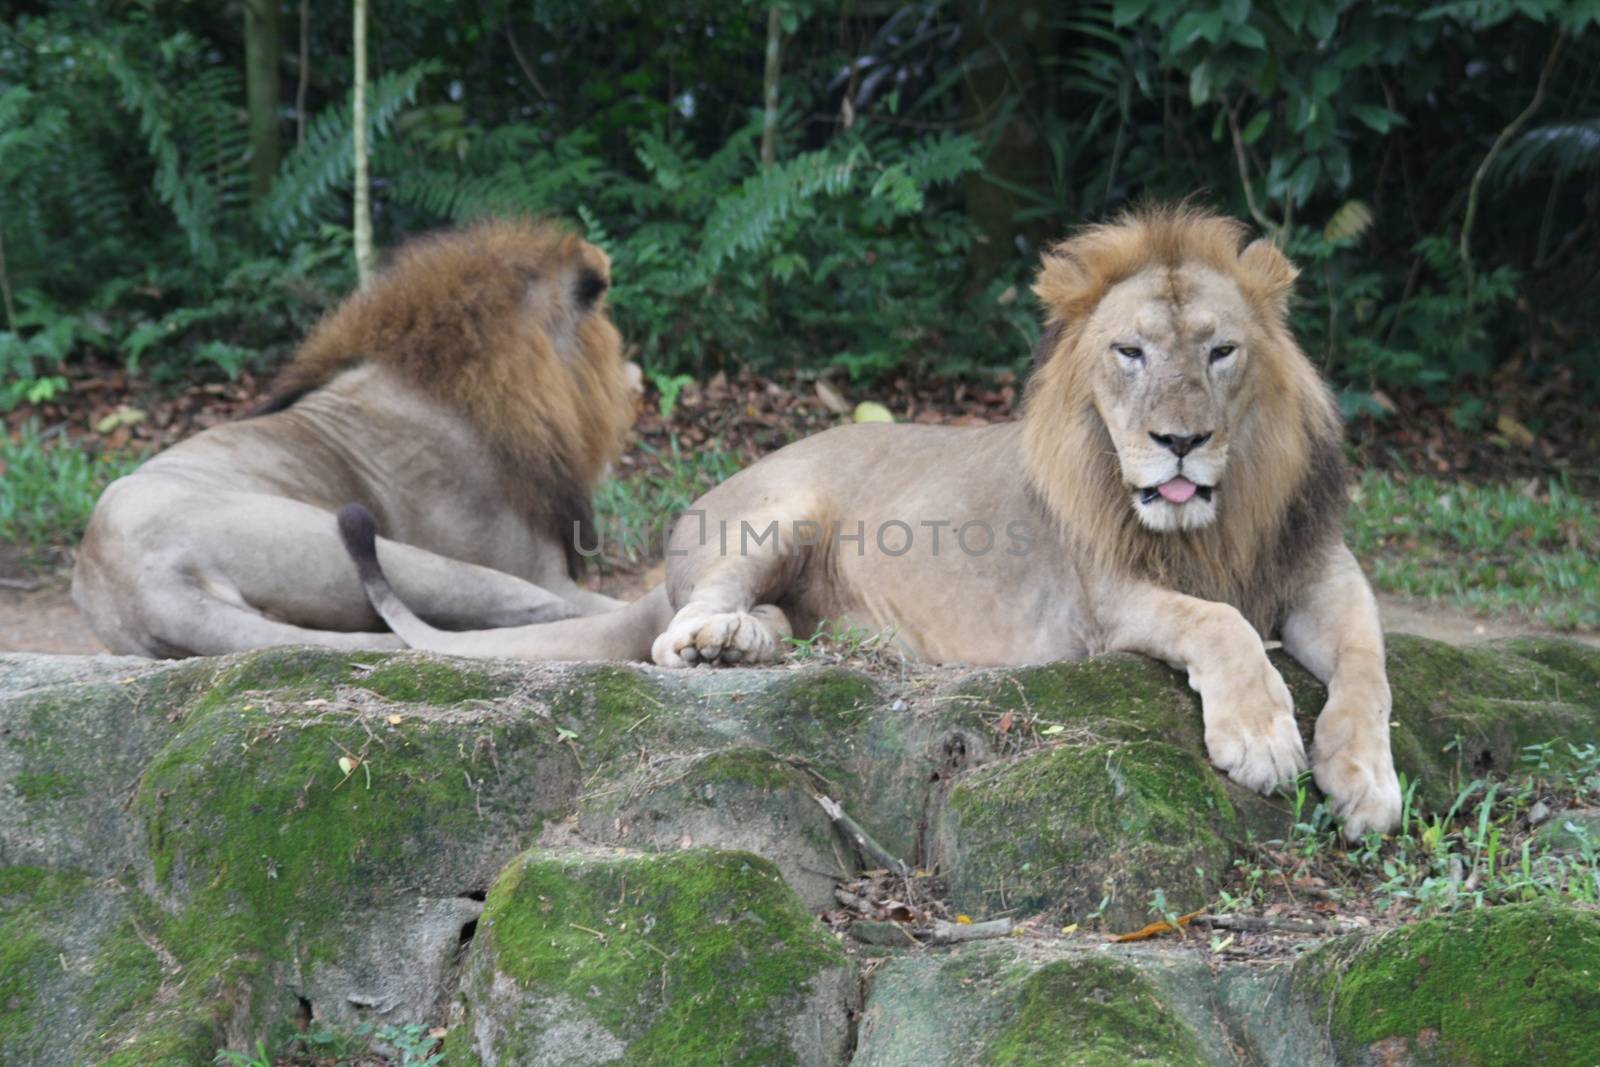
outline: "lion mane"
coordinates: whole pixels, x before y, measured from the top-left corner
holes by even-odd
[[[609,262],[602,252],[552,222],[502,218],[410,240],[367,287],[326,315],[276,378],[257,414],[279,411],[361,362],[381,363],[458,411],[484,439],[503,473],[506,493],[532,521],[566,546],[569,570],[578,570],[574,523],[584,543],[593,543],[590,489],[623,451],[634,416],[634,399],[620,354],[620,336],[605,316],[587,314],[609,287]],[[576,334],[578,359],[562,358],[551,341],[565,331]],[[559,287],[553,279],[572,277],[576,270],[577,286]]]
[[[1023,455],[1029,481],[1081,555],[1109,575],[1141,578],[1190,595],[1233,604],[1263,633],[1272,627],[1324,549],[1340,540],[1347,485],[1336,403],[1293,337],[1287,322],[1289,293],[1298,272],[1284,256],[1265,246],[1245,247],[1247,230],[1236,221],[1181,205],[1140,210],[1082,231],[1047,252],[1034,288],[1047,313],[1024,403]],[[1235,433],[1229,460],[1230,496],[1217,522],[1198,530],[1159,532],[1145,528],[1131,511],[1108,429],[1092,398],[1089,355],[1077,346],[1083,324],[1111,287],[1149,267],[1177,268],[1198,261],[1235,280],[1261,328],[1254,347],[1260,366],[1244,422]]]

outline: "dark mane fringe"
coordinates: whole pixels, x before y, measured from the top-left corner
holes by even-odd
[[[1128,573],[1193,597],[1233,604],[1263,635],[1276,631],[1287,605],[1295,599],[1324,553],[1341,540],[1347,501],[1347,469],[1340,440],[1321,427],[1305,426],[1310,443],[1308,462],[1276,524],[1259,544],[1246,546],[1231,542],[1221,522],[1199,530],[1156,532],[1144,526],[1126,503],[1126,491],[1113,461],[1102,475],[1108,481],[1106,497],[1121,503],[1117,525],[1120,547],[1117,564]],[[1081,551],[1110,562],[1089,543],[1089,532],[1068,514],[1060,517],[1062,529]],[[1242,483],[1230,463],[1230,482]]]

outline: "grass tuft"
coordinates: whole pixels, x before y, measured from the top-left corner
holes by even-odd
[[[136,468],[146,458],[142,452],[93,453],[72,442],[41,433],[36,420],[30,420],[8,435],[0,435],[0,541],[20,549],[23,562],[31,566],[44,566],[82,536],[96,501],[106,485]]]
[[[1350,544],[1380,590],[1448,604],[1483,614],[1517,613],[1559,630],[1600,628],[1600,502],[1577,495],[1564,483],[1482,486],[1437,481],[1431,478],[1367,471],[1354,492],[1348,525]]]

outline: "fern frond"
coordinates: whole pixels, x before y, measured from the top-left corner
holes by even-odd
[[[1519,183],[1537,174],[1562,174],[1600,170],[1600,116],[1547,124],[1525,132],[1509,145],[1494,163],[1494,177],[1507,184]]]
[[[841,152],[824,148],[763,169],[743,182],[733,193],[721,199],[706,221],[701,252],[702,268],[710,274],[735,255],[760,249],[780,223],[799,212],[807,202],[821,193],[836,198],[851,191],[867,151],[858,143]]]
[[[351,180],[354,167],[351,145],[353,131],[352,106],[347,102],[319,113],[309,124],[304,142],[287,156],[260,211],[260,221],[270,231],[284,236],[325,209],[332,194]],[[401,110],[413,102],[425,78],[441,69],[439,62],[429,60],[379,78],[369,87],[367,107],[368,142],[378,146]]]

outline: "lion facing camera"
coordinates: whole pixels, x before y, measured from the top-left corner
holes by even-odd
[[[75,601],[112,652],[168,657],[222,653],[278,644],[310,644],[344,649],[401,647],[370,608],[336,536],[333,509],[357,499],[379,516],[382,560],[400,591],[427,620],[447,629],[492,627],[564,618],[616,605],[575,585],[574,529],[592,522],[590,491],[624,446],[635,408],[618,335],[603,307],[610,267],[604,252],[550,224],[497,220],[412,241],[397,253],[392,264],[320,323],[279,376],[266,403],[252,417],[211,428],[165,451],[106,489],[78,551],[72,586]]]
[[[1075,658],[1116,650],[1142,652],[1182,670],[1201,697],[1207,749],[1214,763],[1243,785],[1269,791],[1308,764],[1287,687],[1267,656],[1262,637],[1273,636],[1329,688],[1308,761],[1352,837],[1394,826],[1401,807],[1389,736],[1390,697],[1376,600],[1341,536],[1347,489],[1336,406],[1286,325],[1286,307],[1297,271],[1278,249],[1231,220],[1182,206],[1141,211],[1079,233],[1047,253],[1035,287],[1047,319],[1020,422],[977,428],[866,424],[837,428],[781,449],[704,495],[673,529],[664,585],[626,609],[592,617],[490,632],[445,634],[414,619],[375,567],[359,508],[340,518],[374,604],[409,644],[441,651],[529,658],[631,658],[673,666],[770,661],[790,633],[812,633],[821,620],[892,632],[903,651],[927,661],[1006,665]]]

